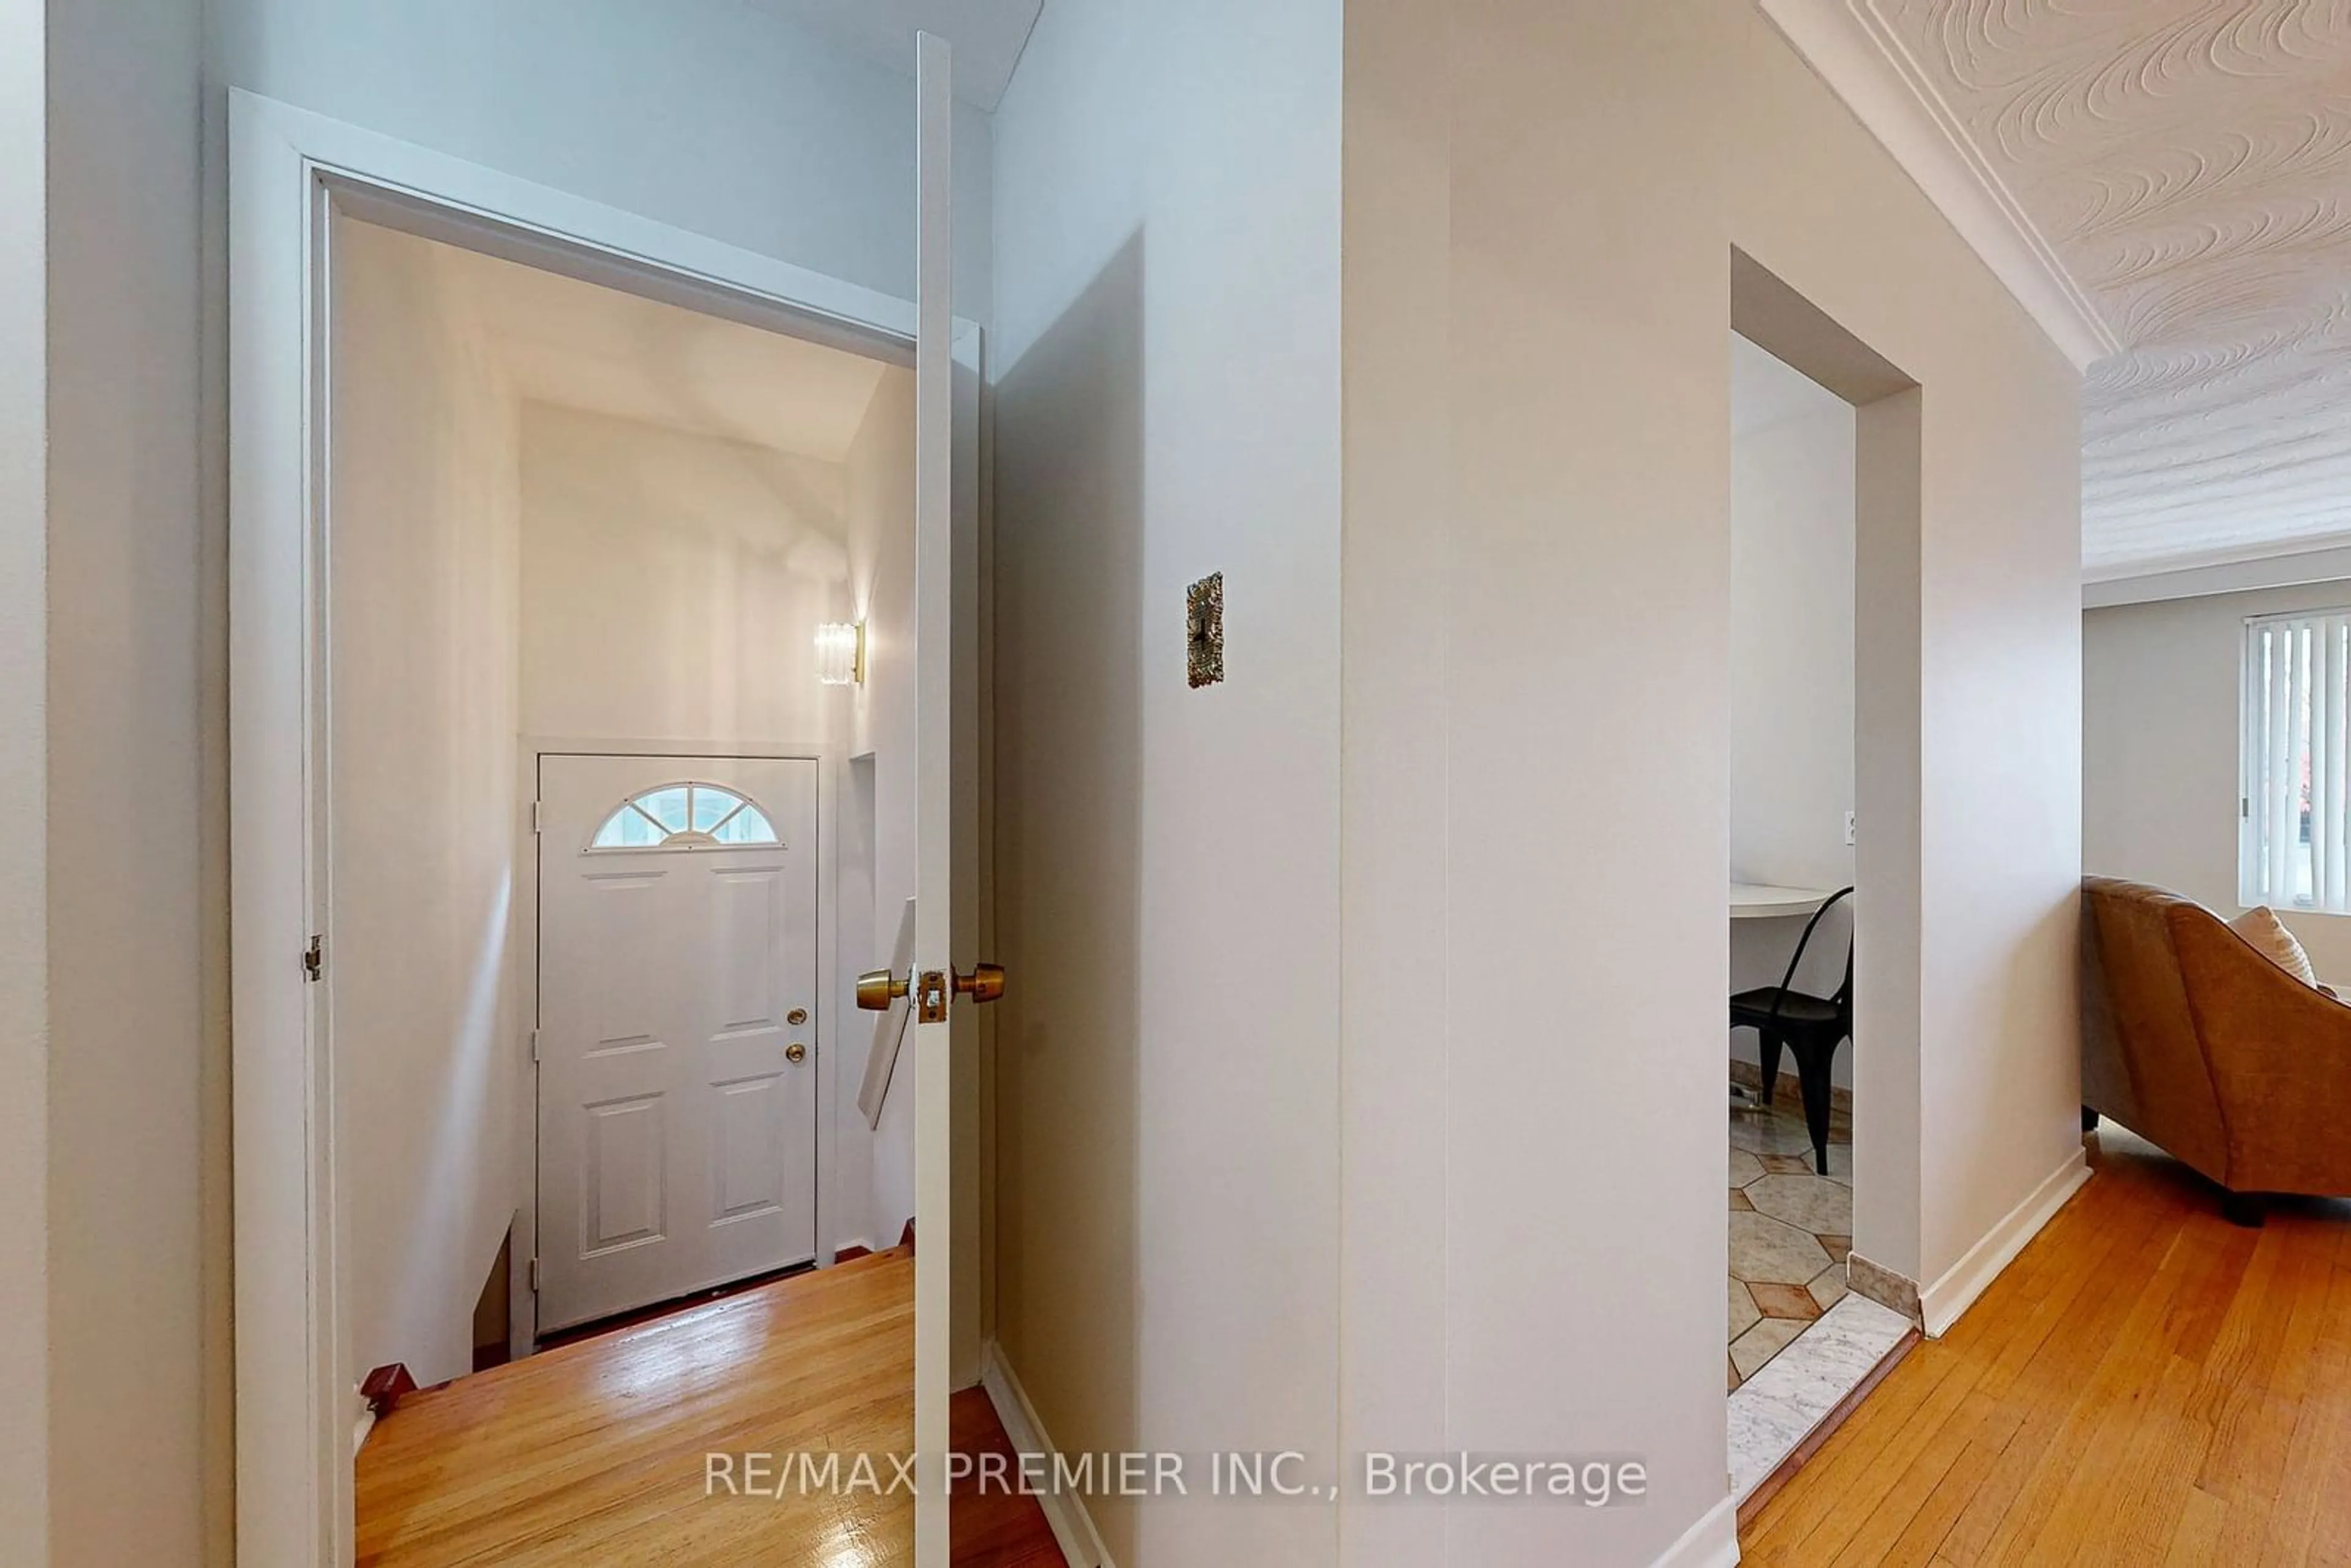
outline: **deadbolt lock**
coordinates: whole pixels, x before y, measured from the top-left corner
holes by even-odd
[[[795,1007],[789,1011],[787,1017],[788,1024],[796,1027],[806,1023],[809,1016],[806,1008]]]
[[[1005,989],[1005,972],[1000,965],[983,963],[976,965],[972,972],[955,974],[955,989],[959,994],[970,997],[976,1004],[986,1004],[1000,998]]]
[[[795,1041],[788,1046],[785,1054],[788,1061],[797,1065],[805,1061],[807,1054],[807,1047],[803,1043]]]

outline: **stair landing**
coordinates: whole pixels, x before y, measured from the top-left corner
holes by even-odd
[[[707,1483],[708,1455],[766,1454],[869,1454],[883,1479],[913,1442],[914,1260],[903,1247],[615,1331],[408,1396],[370,1433],[356,1466],[360,1568],[455,1568],[461,1564],[692,1568],[701,1564],[911,1564],[912,1497],[786,1490],[783,1497],[731,1495]],[[958,1496],[953,1515],[956,1568],[1057,1568],[1062,1561],[1034,1499]],[[954,1437],[961,1448],[1010,1449],[984,1391],[957,1395]]]

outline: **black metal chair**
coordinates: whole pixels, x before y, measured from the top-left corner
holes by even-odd
[[[1771,1103],[1782,1045],[1794,1055],[1806,1124],[1820,1174],[1828,1175],[1827,1144],[1831,1112],[1831,1075],[1836,1046],[1852,1037],[1853,950],[1850,941],[1843,982],[1833,997],[1821,998],[1793,989],[1793,980],[1814,930],[1829,909],[1855,891],[1846,886],[1825,900],[1808,920],[1781,985],[1737,992],[1729,998],[1729,1027],[1752,1027],[1759,1030],[1762,1103]]]

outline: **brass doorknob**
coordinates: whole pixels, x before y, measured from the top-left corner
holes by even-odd
[[[794,1042],[788,1046],[785,1054],[788,1061],[794,1064],[801,1063],[806,1058],[807,1049],[804,1043]]]
[[[885,968],[867,971],[860,975],[856,988],[857,1006],[863,1010],[887,1010],[892,1001],[908,995],[911,977],[899,977]]]
[[[999,965],[980,963],[969,973],[957,972],[955,976],[955,988],[958,994],[968,996],[977,1004],[989,1003],[1000,998],[1004,993],[1006,979],[1005,970]]]

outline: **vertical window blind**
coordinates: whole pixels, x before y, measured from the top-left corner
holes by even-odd
[[[2255,619],[2246,624],[2240,848],[2241,898],[2244,904],[2351,913],[2351,756],[2346,749],[2351,726],[2351,609]]]

